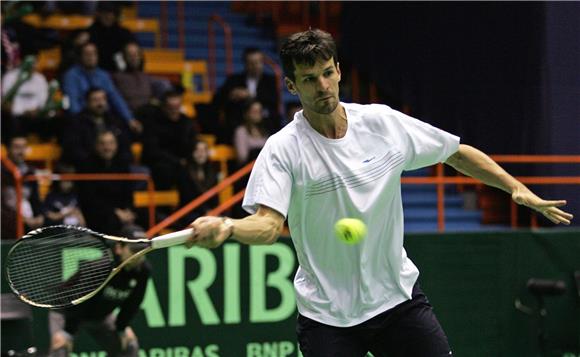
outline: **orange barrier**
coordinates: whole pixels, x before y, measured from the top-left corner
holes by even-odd
[[[435,165],[435,177],[401,177],[402,184],[432,184],[436,186],[438,200],[437,204],[438,216],[438,231],[443,232],[445,228],[444,216],[445,212],[445,194],[444,187],[448,184],[483,184],[479,180],[469,177],[456,177],[444,176],[444,168],[442,163]],[[173,223],[193,209],[199,206],[223,189],[249,173],[254,163],[253,162],[226,179],[221,183],[196,199],[156,226],[149,236],[153,235]],[[580,163],[580,156],[576,155],[491,155],[492,159],[499,163]],[[580,185],[580,176],[557,176],[547,177],[524,176],[515,178],[526,185]],[[208,215],[220,215],[243,199],[244,189],[231,197],[209,212]],[[510,221],[513,228],[517,227],[517,205],[512,200],[512,207]],[[534,212],[532,212],[532,227],[537,226],[537,219]]]
[[[17,237],[21,237],[24,233],[23,222],[23,218],[21,214],[20,215],[22,200],[22,177],[20,171],[14,163],[8,158],[3,156],[1,159],[1,163],[5,166],[12,175],[14,179],[14,182],[16,194],[16,233]],[[3,222],[4,225],[8,222]]]
[[[226,56],[226,75],[233,73],[233,56],[232,33],[231,28],[220,15],[213,14],[208,21],[208,51],[210,71],[210,81],[211,89],[214,93],[216,89],[216,46],[215,33],[213,27],[214,22],[218,24],[222,27],[224,34],[224,44]]]
[[[155,224],[155,211],[154,188],[154,183],[148,174],[63,174],[29,175],[22,177],[14,165],[15,170],[13,174],[16,183],[17,199],[17,236],[20,237],[24,234],[24,226],[22,221],[20,204],[22,197],[22,183],[25,181],[36,181],[45,179],[49,179],[53,181],[61,180],[76,181],[147,181],[147,191],[149,195],[149,202],[148,215],[150,228]],[[2,159],[3,164],[10,170],[10,160],[6,159]]]
[[[226,178],[215,186],[187,204],[165,219],[147,231],[147,237],[153,237],[161,231],[177,221],[190,212],[218,194],[223,190],[251,172],[254,162],[251,162],[230,176]],[[236,197],[239,201],[239,197],[237,194],[226,202],[231,202]],[[227,207],[231,207],[232,203]]]

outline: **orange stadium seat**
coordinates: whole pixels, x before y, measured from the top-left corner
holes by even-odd
[[[179,203],[179,194],[177,190],[165,190],[163,191],[154,191],[154,201],[156,206],[162,206],[177,207]],[[135,207],[140,208],[149,206],[149,191],[135,191],[133,197],[133,202]]]

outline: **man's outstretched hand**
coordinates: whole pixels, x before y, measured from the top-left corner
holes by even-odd
[[[528,189],[526,187],[516,190],[512,194],[512,199],[518,204],[526,206],[543,214],[549,220],[556,224],[561,224],[569,225],[571,220],[573,219],[573,215],[558,208],[566,205],[568,203],[564,200],[543,200]]]

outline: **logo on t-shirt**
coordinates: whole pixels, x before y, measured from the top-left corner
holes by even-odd
[[[372,157],[367,159],[363,161],[363,163],[367,163],[370,162],[375,159],[375,156]]]

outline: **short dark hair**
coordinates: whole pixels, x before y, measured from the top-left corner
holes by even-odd
[[[180,99],[183,95],[183,91],[180,90],[176,88],[171,88],[164,92],[161,97],[161,102],[163,105],[167,104],[168,99],[176,97],[180,97]]]
[[[243,50],[242,58],[243,62],[245,62],[248,56],[252,54],[258,53],[262,53],[263,52],[259,49],[255,47],[248,47]]]
[[[323,60],[327,61],[333,58],[336,65],[337,61],[337,54],[336,45],[331,35],[328,33],[318,29],[309,29],[309,30],[291,35],[284,43],[280,51],[280,56],[282,61],[282,65],[286,76],[292,80],[295,80],[294,72],[296,64],[303,64],[311,66],[315,64],[318,60]]]
[[[96,92],[104,92],[106,95],[106,91],[103,88],[99,87],[90,87],[85,94],[85,100],[88,101],[92,95]]]

